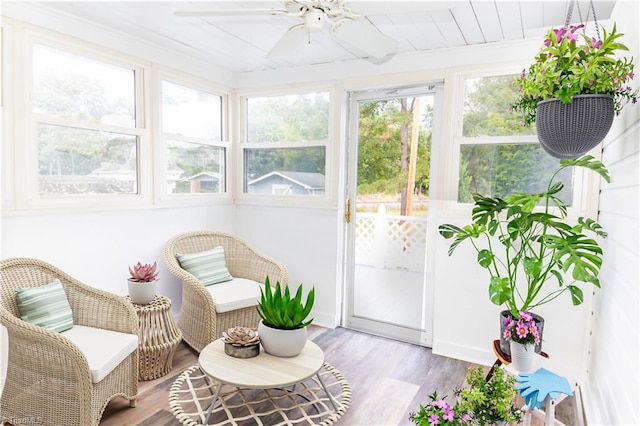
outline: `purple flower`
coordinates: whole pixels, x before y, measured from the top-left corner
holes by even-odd
[[[510,327],[511,321],[512,323],[512,318],[510,314],[506,317],[506,318],[503,324],[506,327]]]
[[[445,410],[443,417],[443,419],[449,421],[449,422],[453,422],[454,418],[454,411],[450,409],[449,410]]]
[[[445,409],[449,407],[449,405],[444,399],[440,399],[436,401],[435,400],[434,405],[438,407],[438,408]]]
[[[533,317],[531,313],[527,311],[521,311],[520,314],[520,318],[524,320],[525,321],[529,322],[533,320]]]
[[[601,46],[602,45],[602,41],[600,40],[596,40],[596,39],[592,37],[591,42],[592,47],[595,49],[599,49]]]
[[[595,81],[591,80],[589,82],[589,86],[593,86],[594,82]]]
[[[438,425],[439,423],[439,416],[436,414],[431,414],[428,419],[429,423],[432,425]]]
[[[543,44],[545,47],[549,47],[551,44],[551,39],[548,38],[544,40]]]
[[[577,30],[580,29],[584,27],[584,24],[579,24],[581,25],[571,25],[569,28],[570,32],[573,33]]]
[[[573,33],[569,33],[568,35],[567,33],[567,39],[571,41],[577,41],[578,37],[578,35]]]
[[[467,414],[466,413],[461,416],[462,417],[462,421],[466,424],[469,424],[471,417]]]
[[[556,36],[557,42],[560,42],[566,31],[566,30],[563,26],[562,28],[556,29],[553,30]]]

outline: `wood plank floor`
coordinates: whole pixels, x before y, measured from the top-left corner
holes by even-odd
[[[433,355],[431,349],[340,328],[329,330],[313,326],[310,330],[310,336],[325,352],[326,361],[341,371],[349,380],[353,396],[350,408],[340,421],[339,425],[410,425],[409,413],[417,409],[419,403],[424,402],[427,395],[434,390],[450,394],[452,388],[463,386],[467,368],[472,365],[456,360]],[[101,425],[143,425],[154,426],[179,424],[169,409],[168,392],[173,382],[182,371],[197,362],[197,353],[182,342],[179,346],[174,357],[173,368],[169,374],[156,380],[140,382],[137,408],[130,408],[127,401],[116,397],[108,406],[103,416]]]
[[[325,352],[326,361],[341,371],[348,380],[352,389],[353,399],[349,409],[337,425],[410,425],[409,414],[417,409],[419,405],[427,400],[427,395],[435,390],[442,395],[452,395],[452,390],[464,385],[467,369],[474,365],[462,361],[434,355],[431,349],[341,328],[329,329],[310,326],[310,336]],[[171,385],[180,373],[197,362],[198,354],[182,341],[174,357],[173,369],[169,374],[156,380],[140,382],[138,406],[131,409],[123,398],[115,398],[108,406],[103,416],[101,425],[136,425],[155,426],[180,424],[169,409],[168,395]]]

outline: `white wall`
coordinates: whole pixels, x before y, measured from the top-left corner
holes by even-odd
[[[335,209],[312,209],[280,207],[237,205],[236,212],[237,233],[241,237],[285,264],[289,272],[289,284],[295,288],[301,283],[306,293],[313,285],[316,298],[313,311],[314,323],[328,327],[336,327],[340,312],[337,308],[341,286],[337,279],[339,275],[338,250],[337,240],[339,235]]]
[[[34,257],[53,264],[86,284],[121,295],[127,295],[126,280],[128,276],[128,266],[140,261],[150,263],[158,261],[160,282],[158,292],[172,299],[172,308],[175,313],[179,312],[181,300],[181,283],[166,269],[163,258],[163,248],[168,239],[181,232],[207,229],[233,232],[233,205],[228,205],[175,208],[155,208],[119,211],[64,213],[47,213],[23,215],[3,216],[2,220],[0,253],[2,258],[21,257]]]
[[[602,185],[599,220],[609,235],[603,244],[604,260],[601,275],[602,289],[596,293],[596,303],[592,320],[593,334],[590,341],[587,376],[585,384],[585,406],[590,424],[640,424],[640,336],[639,328],[640,324],[640,247],[639,243],[640,175],[640,105],[628,106],[616,120],[605,142],[602,159],[611,173],[611,183]],[[640,5],[636,2],[625,2],[614,9],[614,17],[621,32],[625,33],[623,41],[634,55],[637,81],[640,74],[640,63],[638,59],[640,48]],[[640,86],[636,80],[634,87]]]

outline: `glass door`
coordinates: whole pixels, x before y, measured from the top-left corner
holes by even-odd
[[[434,138],[434,116],[440,100],[440,85],[403,89],[353,93],[350,100],[349,163],[347,175],[349,216],[347,226],[345,299],[346,303],[344,326],[350,328],[420,344],[431,344],[427,292],[427,255],[430,169],[431,165],[431,148]]]

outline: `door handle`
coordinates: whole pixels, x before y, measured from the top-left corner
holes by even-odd
[[[351,219],[351,199],[347,197],[346,202],[345,213],[345,217],[346,223],[350,223]]]

